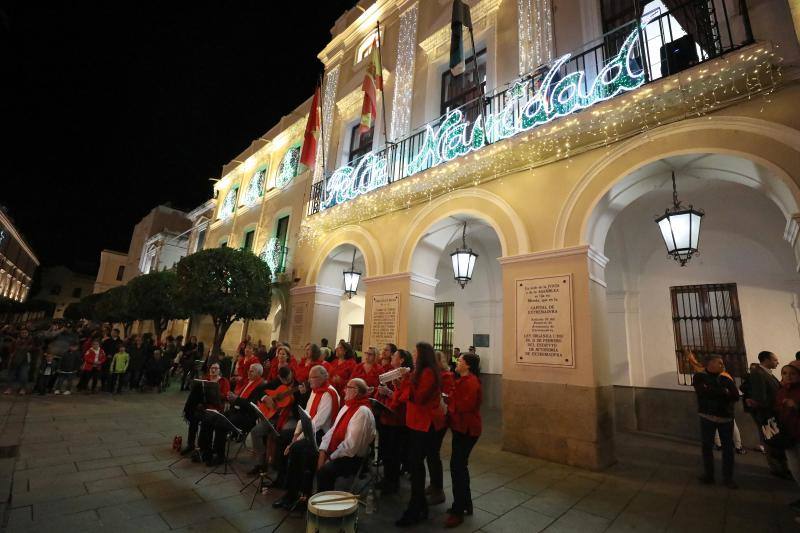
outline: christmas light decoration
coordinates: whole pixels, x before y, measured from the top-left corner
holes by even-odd
[[[268,168],[264,167],[257,170],[251,178],[245,193],[244,199],[245,205],[251,206],[257,203],[263,196],[265,188],[267,169]]]
[[[325,74],[322,107],[322,130],[323,142],[319,144],[318,152],[328,154],[333,123],[333,115],[335,107],[338,81],[340,66],[338,64]],[[317,163],[315,171],[315,176],[314,180],[317,181],[324,175],[323,162],[323,157],[318,153],[316,159]]]
[[[234,186],[228,191],[222,204],[219,211],[218,216],[219,219],[225,219],[233,215],[236,209],[237,196],[238,190],[238,186]]]
[[[397,56],[395,85],[393,94],[391,128],[391,139],[398,139],[408,134],[410,130],[411,102],[413,93],[413,84],[416,44],[418,9],[418,3],[415,3],[401,15]]]
[[[281,267],[284,254],[284,249],[281,243],[277,237],[271,237],[267,242],[262,250],[260,257],[269,267],[274,279],[277,275]]]
[[[553,63],[532,97],[532,80],[518,81],[509,91],[504,108],[496,113],[478,117],[471,127],[459,109],[450,111],[436,129],[431,125],[427,125],[421,150],[409,161],[400,177],[405,178],[484,147],[488,143],[511,137],[641,86],[645,80],[644,71],[637,66],[634,56],[640,33],[635,30],[625,40],[618,53],[604,65],[586,93],[582,90],[585,72],[576,70],[557,80],[561,67],[570,59],[571,54],[563,55]],[[360,159],[355,168],[348,165],[336,169],[326,184],[325,197],[319,208],[325,209],[371,191],[388,183],[386,156],[383,151],[380,156],[373,153]],[[516,114],[518,106],[522,111]]]
[[[287,150],[281,160],[275,182],[277,188],[282,188],[292,181],[296,175],[301,151],[301,146],[293,146]]]

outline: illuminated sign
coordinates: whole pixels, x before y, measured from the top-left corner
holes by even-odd
[[[601,68],[591,85],[586,89],[586,72],[576,71],[559,77],[560,68],[570,59],[571,54],[564,55],[553,62],[536,90],[532,91],[532,79],[517,82],[507,93],[504,107],[495,113],[480,115],[471,124],[458,109],[449,112],[439,124],[427,126],[421,148],[400,171],[400,178],[407,177],[479,149],[491,143],[511,137],[639,87],[645,83],[645,73],[635,56],[639,39],[638,27],[625,40],[618,53]],[[388,163],[384,152],[379,155],[371,153],[359,159],[354,166],[346,165],[335,170],[326,182],[324,196],[319,209],[325,209],[350,200],[388,184]]]

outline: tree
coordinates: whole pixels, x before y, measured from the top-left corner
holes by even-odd
[[[80,318],[95,321],[100,320],[100,319],[96,310],[99,303],[103,297],[104,293],[93,293],[95,294],[90,294],[82,298],[79,302],[78,309],[80,312]]]
[[[187,316],[180,304],[177,288],[177,274],[173,271],[168,270],[164,271],[155,271],[132,279],[128,284],[128,303],[131,314],[138,320],[151,320],[156,334],[156,338],[160,339],[170,320],[183,318]]]
[[[232,323],[237,320],[264,319],[269,315],[271,299],[271,273],[265,262],[249,251],[223,247],[203,250],[182,258],[177,266],[178,290],[184,308],[190,313],[210,316],[214,326],[214,338],[212,348],[212,354],[218,355],[223,340]]]
[[[124,336],[127,337],[136,318],[131,312],[129,305],[129,291],[127,286],[122,285],[110,289],[100,294],[100,297],[94,307],[94,314],[96,319],[114,324],[119,323],[123,324]]]

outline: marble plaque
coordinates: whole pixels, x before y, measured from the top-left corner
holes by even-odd
[[[397,344],[398,340],[399,318],[399,303],[400,297],[398,293],[390,294],[374,295],[372,298],[370,339],[369,346],[374,346],[380,350],[385,344],[390,343]]]
[[[571,275],[555,276],[516,280],[516,346],[515,363],[522,364],[553,366],[574,368],[572,300]]]
[[[297,302],[292,305],[291,310],[291,319],[290,323],[291,331],[290,341],[289,342],[294,350],[300,350],[306,343],[305,325],[307,318],[308,302]]]

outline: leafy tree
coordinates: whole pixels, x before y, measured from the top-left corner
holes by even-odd
[[[63,317],[68,320],[77,321],[85,318],[84,314],[84,310],[81,301],[68,304],[63,313]]]
[[[97,305],[103,297],[104,293],[93,293],[95,294],[90,294],[81,298],[77,305],[77,311],[81,318],[95,321],[100,319],[96,311]],[[75,311],[70,311],[71,313]],[[69,310],[68,306],[67,310]]]
[[[121,285],[110,289],[100,294],[100,297],[94,307],[94,318],[103,321],[113,323],[120,323],[123,325],[125,338],[129,335],[133,322],[136,318],[131,312],[129,304],[129,291],[127,286]]]
[[[222,342],[228,330],[234,321],[242,319],[264,319],[269,315],[271,300],[271,273],[265,262],[249,251],[224,247],[203,250],[182,258],[177,266],[178,291],[185,309],[190,313],[211,316],[214,328],[213,354],[219,354]]]
[[[160,339],[170,320],[184,318],[188,315],[183,310],[178,297],[177,286],[177,274],[171,270],[155,271],[132,279],[128,284],[128,303],[130,314],[139,320],[151,320],[156,334],[156,338]]]

